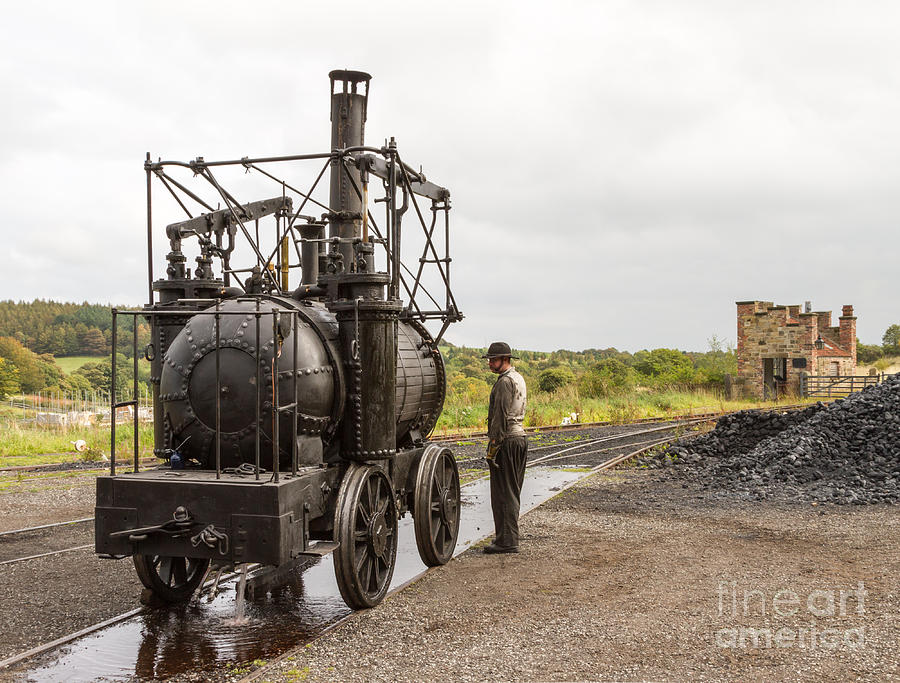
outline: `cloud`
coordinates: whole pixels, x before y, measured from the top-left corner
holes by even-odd
[[[900,149],[895,131],[900,105],[897,71],[900,10],[886,4],[865,12],[847,2],[776,5],[736,2],[461,3],[445,6],[403,2],[326,4],[163,2],[148,4],[106,2],[21,4],[9,11],[0,30],[0,83],[7,104],[0,112],[1,235],[11,257],[3,278],[4,297],[140,302],[146,297],[142,158],[146,151],[168,158],[228,158],[326,150],[329,139],[327,73],[331,68],[363,68],[374,74],[367,133],[371,145],[395,134],[405,159],[453,191],[453,281],[466,321],[447,332],[452,342],[481,345],[504,336],[520,348],[673,347],[700,349],[710,335],[734,339],[734,300],[756,298],[833,308],[855,303],[861,340],[874,342],[898,319],[894,246]],[[233,178],[247,183],[246,200],[275,195],[257,179]],[[158,194],[159,226],[179,216]],[[164,266],[162,233],[155,243],[157,274]]]

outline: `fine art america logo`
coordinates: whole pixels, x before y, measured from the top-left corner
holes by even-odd
[[[843,628],[854,615],[864,615],[867,592],[862,581],[853,589],[814,590],[806,594],[785,588],[768,594],[761,590],[739,588],[736,582],[720,582],[717,589],[719,618],[726,621],[733,620],[741,624],[751,621],[765,623],[758,626],[736,625],[717,629],[715,636],[716,646],[724,648],[795,648],[807,650],[849,648],[861,648],[866,644],[865,626]],[[778,625],[778,621],[788,621],[790,625]]]

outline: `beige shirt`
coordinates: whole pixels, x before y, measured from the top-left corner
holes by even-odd
[[[526,384],[521,375],[512,366],[504,372],[500,374],[491,392],[488,417],[488,436],[492,443],[499,443],[509,436],[525,436],[523,425],[526,405]]]

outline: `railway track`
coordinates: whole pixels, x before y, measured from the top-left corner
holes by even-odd
[[[580,458],[583,464],[595,465],[596,456],[620,450],[634,444],[635,439],[651,435],[661,435],[667,432],[677,432],[665,438],[645,439],[639,442],[646,445],[651,442],[661,444],[683,436],[683,430],[698,426],[719,417],[715,416],[681,421],[663,426],[645,429],[630,430],[617,433],[591,437],[577,443],[554,443],[529,447],[529,458],[526,467]],[[475,457],[457,459],[457,465],[462,468],[471,469],[487,469],[487,462],[483,454]],[[583,450],[601,444],[602,446],[589,451]],[[546,454],[542,453],[546,449],[559,449]]]
[[[0,532],[0,566],[66,553],[93,547],[93,529],[89,526],[95,519],[90,517]]]
[[[741,411],[717,411],[660,417],[640,418],[625,423],[618,421],[604,421],[530,427],[525,428],[526,433],[530,434],[579,430],[604,427],[683,421],[687,420],[717,418],[745,410],[764,412],[801,409],[813,404],[806,403],[804,404],[794,404],[776,405],[757,408],[748,408]],[[455,432],[440,434],[432,434],[432,441],[439,443],[448,443],[462,440],[487,438],[487,433],[483,431],[474,432]]]

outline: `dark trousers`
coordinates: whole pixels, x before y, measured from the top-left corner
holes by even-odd
[[[491,463],[490,472],[491,503],[495,526],[495,545],[503,548],[518,547],[519,543],[518,521],[520,508],[520,495],[523,483],[527,453],[527,439],[523,436],[513,436],[504,440],[499,451]]]

